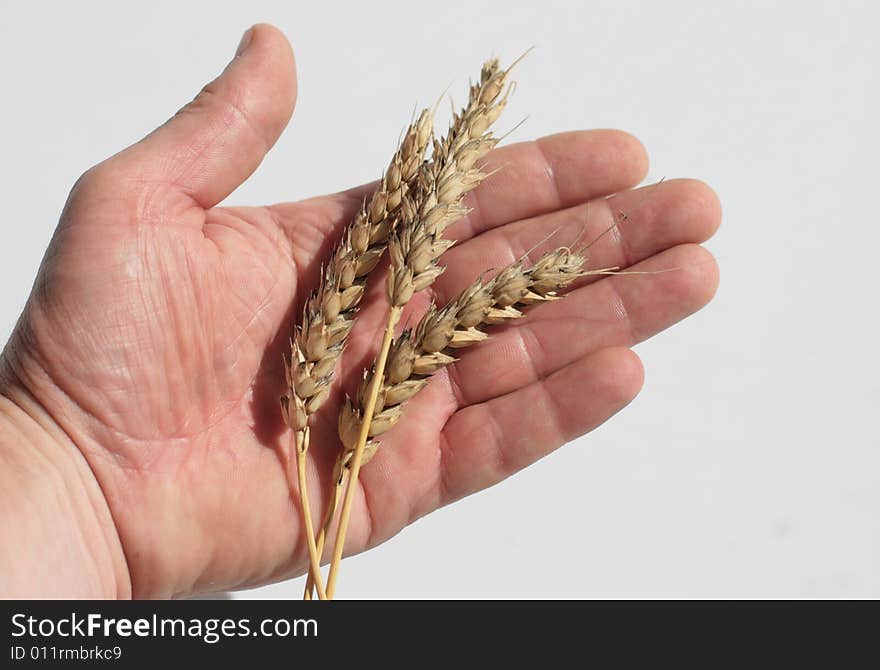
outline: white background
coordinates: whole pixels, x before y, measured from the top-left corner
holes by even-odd
[[[714,185],[724,204],[724,224],[709,246],[720,259],[722,282],[717,298],[705,311],[638,348],[647,368],[646,388],[632,405],[606,425],[497,487],[431,515],[376,550],[346,562],[340,595],[347,597],[880,596],[880,467],[878,359],[878,225],[880,16],[874,3],[549,2],[286,2],[0,3],[0,339],[5,340],[15,323],[70,186],[83,170],[145,134],[175,111],[224,66],[244,29],[256,21],[272,21],[289,35],[297,54],[301,89],[293,123],[255,176],[228,201],[260,204],[332,191],[376,178],[416,103],[431,103],[447,85],[460,102],[468,78],[489,54],[509,61],[533,44],[538,47],[516,72],[519,85],[506,123],[529,116],[512,140],[581,127],[621,127],[641,137],[652,155],[650,179],[694,175]],[[242,594],[249,597],[299,597],[301,579]]]

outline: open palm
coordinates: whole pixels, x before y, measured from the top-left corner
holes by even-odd
[[[295,69],[289,45],[276,29],[258,25],[247,34],[237,57],[192,103],[143,141],[87,172],[74,188],[24,314],[5,353],[9,367],[83,453],[102,490],[123,548],[134,596],[169,596],[254,585],[303,573],[307,562],[296,499],[288,494],[288,434],[277,408],[284,387],[281,357],[305,297],[316,283],[320,265],[369,190],[365,188],[291,204],[254,208],[215,207],[252,172],[288,122],[295,99]],[[500,149],[489,155],[489,168],[501,168],[468,199],[473,213],[448,231],[459,243],[443,257],[447,268],[430,295],[412,302],[417,313],[430,297],[444,303],[484,270],[604,231],[621,211],[628,217],[591,249],[591,265],[680,270],[656,275],[611,277],[576,285],[566,300],[535,307],[526,318],[466,352],[409,404],[403,421],[385,437],[376,458],[362,472],[346,550],[353,553],[385,540],[416,518],[462,496],[492,484],[606,420],[634,397],[641,385],[641,364],[628,347],[694,312],[710,299],[718,279],[712,258],[697,245],[712,235],[721,215],[713,192],[697,181],[673,180],[646,190],[627,191],[644,177],[647,158],[633,137],[614,131],[570,132]],[[341,393],[352,388],[373,354],[384,311],[380,283],[374,281],[343,359],[335,391],[314,426],[309,467],[316,520],[320,519],[338,446],[334,423]]]

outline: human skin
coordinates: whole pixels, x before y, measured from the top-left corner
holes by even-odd
[[[26,306],[0,361],[0,594],[6,597],[174,597],[264,584],[304,573],[308,562],[297,504],[287,474],[289,433],[279,417],[278,398],[284,391],[282,356],[292,327],[331,247],[370,187],[265,208],[216,206],[254,171],[289,121],[297,94],[292,48],[278,29],[260,24],[247,32],[232,63],[191,102],[145,139],[84,173],[70,194]],[[488,169],[500,168],[466,201],[472,212],[447,233],[459,242],[443,257],[447,268],[431,292],[409,306],[416,316],[431,297],[442,304],[474,279],[476,272],[607,230],[619,211],[628,216],[590,249],[590,267],[616,266],[642,271],[678,268],[670,272],[579,281],[564,300],[534,307],[519,323],[493,330],[491,339],[466,351],[407,406],[405,417],[384,439],[376,458],[363,469],[346,542],[346,555],[377,545],[423,514],[501,480],[603,422],[629,403],[642,386],[642,364],[629,347],[686,317],[710,301],[718,282],[717,266],[702,246],[721,222],[715,194],[698,180],[675,180],[633,191],[647,171],[647,156],[638,141],[621,131],[574,131],[496,149],[487,159]],[[337,446],[334,420],[343,389],[351,390],[373,354],[385,309],[379,281],[366,296],[331,399],[314,425],[308,467],[314,517],[320,519]]]

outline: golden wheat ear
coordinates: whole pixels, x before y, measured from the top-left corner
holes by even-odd
[[[540,303],[559,299],[563,290],[579,277],[593,272],[583,270],[586,258],[568,248],[562,247],[544,254],[528,268],[522,259],[504,268],[491,280],[477,279],[453,300],[441,307],[431,305],[415,327],[404,331],[392,343],[374,409],[369,437],[376,437],[391,429],[403,415],[402,404],[413,397],[425,387],[430,376],[455,361],[454,351],[482,342],[489,336],[485,331],[486,327],[522,317],[524,308]],[[364,403],[368,388],[374,383],[375,365],[364,377],[357,395],[346,404],[339,423],[343,452],[339,459],[343,466],[351,461],[351,452],[357,445],[353,434],[368,410]],[[377,450],[373,446],[369,459]],[[365,455],[362,465],[369,461]]]

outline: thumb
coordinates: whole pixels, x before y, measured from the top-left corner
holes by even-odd
[[[206,209],[215,205],[228,195],[253,173],[286,126],[292,114],[296,98],[296,71],[292,49],[285,36],[275,27],[259,23],[244,33],[234,57],[225,70],[172,118],[145,138],[109,160],[116,175],[133,176],[137,181],[168,186]]]

